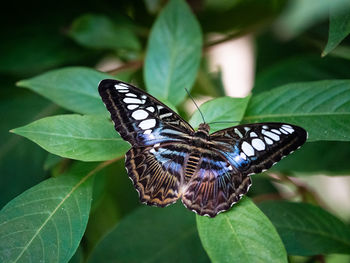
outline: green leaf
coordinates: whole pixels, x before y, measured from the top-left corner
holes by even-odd
[[[98,93],[98,85],[101,80],[112,77],[106,74],[98,72],[92,69],[81,67],[70,67],[66,68],[50,71],[35,77],[17,82],[17,86],[28,88],[51,100],[62,107],[77,113],[88,114],[107,114],[107,112]]]
[[[69,34],[75,41],[83,46],[91,48],[100,49],[120,49],[139,50],[141,49],[141,45],[134,33],[127,27],[122,24],[115,24],[107,17],[102,15],[90,14],[86,14],[81,16],[74,21],[70,30]]]
[[[254,204],[249,198],[245,197],[240,202],[229,211],[221,214],[214,218],[197,216],[197,226],[202,243],[212,262],[219,262],[221,263],[228,262],[232,263],[237,262],[255,262],[288,262],[286,253],[281,240],[272,224],[268,219]]]
[[[243,120],[245,123],[260,122],[285,122],[295,124],[304,128],[308,131],[309,135],[308,141],[331,140],[350,141],[350,81],[346,80],[330,80],[324,81],[297,83],[289,84],[255,96],[253,96],[249,104]]]
[[[46,178],[46,174],[43,168],[43,164],[48,153],[24,138],[8,133],[11,128],[23,125],[38,118],[53,114],[58,112],[58,107],[37,95],[27,90],[16,88],[12,80],[7,86],[2,78],[0,89],[1,91],[10,90],[11,94],[8,96],[1,96],[0,103],[0,112],[2,112],[0,119],[0,136],[1,140],[0,147],[0,172],[1,176],[0,191],[0,209],[12,199],[24,191],[40,182]]]
[[[85,161],[98,161],[109,160],[114,158],[123,156],[129,147],[128,145],[113,128],[112,122],[106,118],[108,117],[88,115],[84,116],[71,114],[73,115],[61,115],[44,118],[11,131],[25,137],[33,141],[49,152],[63,157]]]
[[[148,92],[160,99],[166,99],[175,105],[179,104],[185,98],[186,94],[185,88],[190,89],[194,83],[201,58],[202,48],[202,37],[200,27],[196,19],[184,0],[171,0],[162,11],[158,17],[152,29],[149,40],[145,62],[144,76]]]
[[[264,70],[259,74],[257,76],[253,91],[254,94],[264,91],[270,90],[276,87],[295,82],[300,82],[337,79],[350,79],[350,72],[346,69],[350,68],[350,61],[332,57],[328,57],[322,58],[316,55],[305,55],[296,55],[292,57],[276,63]]]
[[[307,143],[297,151],[287,158],[282,160],[272,168],[272,170],[295,175],[302,174],[302,175],[309,174],[313,174],[320,175],[318,174],[337,175],[349,175],[350,169],[349,157],[350,155],[350,142],[343,142],[321,141],[317,142]]]
[[[279,233],[288,252],[288,254],[305,256],[312,255],[335,253],[345,253],[350,254],[350,228],[336,217],[319,207],[304,203],[294,203],[283,201],[272,201],[259,204],[259,208],[267,215],[274,225]]]
[[[89,263],[96,262],[195,262],[207,262],[209,261],[200,243],[194,219],[194,214],[188,211],[180,204],[178,204],[165,208],[143,207],[138,209],[123,220],[97,245],[90,258]]]
[[[328,41],[326,46],[322,54],[322,57],[326,55],[339,45],[340,42],[346,37],[350,34],[350,6],[349,4],[343,8],[345,9],[340,11],[333,8],[330,9],[330,17],[329,32]]]
[[[205,120],[207,123],[224,121],[222,122],[233,122],[231,123],[212,124],[212,131],[218,130],[224,128],[231,126],[238,122],[240,122],[244,115],[247,106],[251,96],[246,96],[248,97],[242,98],[224,97],[213,99],[201,105],[200,109],[204,116]],[[203,120],[198,110],[193,114],[190,120],[190,124],[194,127],[198,127]]]
[[[67,262],[74,254],[84,233],[88,219],[91,202],[92,185],[91,174],[87,173],[91,170],[92,165],[83,164],[77,167],[63,176],[49,179],[37,185],[26,191],[6,205],[0,212],[0,262]]]

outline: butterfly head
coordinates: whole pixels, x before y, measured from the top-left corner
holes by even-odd
[[[210,126],[206,123],[201,123],[199,126],[198,130],[196,131],[195,136],[198,137],[205,139],[208,139],[209,137]]]

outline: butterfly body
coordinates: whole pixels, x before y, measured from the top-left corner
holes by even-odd
[[[99,92],[106,106],[110,113],[116,129],[123,139],[129,142],[132,147],[126,154],[125,164],[130,178],[139,194],[141,202],[151,205],[163,207],[175,202],[180,199],[187,208],[201,215],[215,216],[219,213],[228,209],[246,193],[251,185],[250,175],[264,171],[284,157],[298,148],[304,143],[307,137],[306,131],[300,127],[294,125],[282,123],[259,123],[239,125],[210,134],[210,126],[206,123],[201,123],[196,132],[191,126],[172,110],[147,93],[129,84],[115,80],[103,80],[99,85]]]

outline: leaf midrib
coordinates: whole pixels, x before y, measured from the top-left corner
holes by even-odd
[[[13,132],[18,134],[21,135],[25,133],[29,133],[36,134],[54,136],[59,137],[70,138],[79,140],[83,140],[100,141],[124,141],[120,138],[100,138],[86,137],[72,136],[68,136],[64,134],[55,133],[43,132],[38,132],[22,130],[19,130],[19,132],[16,132],[16,130],[13,130]]]
[[[27,243],[23,248],[19,255],[17,257],[13,262],[17,262],[22,256],[27,249],[45,226],[49,221],[55,214],[58,210],[65,202],[76,190],[81,185],[94,174],[92,173],[90,173],[85,176],[72,188],[70,192],[66,194],[66,195],[56,207],[49,215],[47,218],[38,229],[33,236]]]
[[[245,262],[249,262],[249,260],[247,259],[249,259],[248,255],[245,250],[243,245],[238,237],[236,232],[233,227],[230,221],[228,216],[224,214],[225,218],[225,219],[227,222],[227,223],[232,231],[233,235],[234,235],[236,240],[237,240],[237,242],[241,248],[241,251],[242,249],[244,255],[246,258]]]

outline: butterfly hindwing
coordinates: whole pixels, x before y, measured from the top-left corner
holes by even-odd
[[[180,141],[182,137],[193,131],[192,127],[185,122],[179,115],[162,103],[150,95],[139,89],[127,83],[110,79],[105,79],[100,82],[98,89],[103,101],[111,115],[115,128],[124,140],[128,141],[131,145],[142,146],[146,146],[168,141]]]
[[[211,151],[205,151],[200,153],[199,162],[197,166],[197,170],[186,184],[185,190],[182,196],[182,201],[186,207],[200,215],[206,215],[213,217],[219,213],[228,209],[235,203],[239,201],[243,195],[247,193],[251,184],[250,177],[235,171],[230,163],[221,155]]]
[[[154,147],[133,147],[126,153],[126,165],[129,176],[132,180],[136,189],[138,190],[141,202],[151,205],[159,206],[163,207],[177,201],[181,194],[181,185],[183,185],[183,166],[188,152],[182,150],[187,146],[179,144],[174,145],[170,144],[162,146],[161,145]]]
[[[307,140],[307,132],[302,128],[294,125],[282,123],[257,123],[253,124],[240,125],[213,133],[210,137],[215,144],[216,150],[222,153],[238,172],[247,175],[259,173],[268,169],[277,162],[300,147]]]

